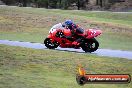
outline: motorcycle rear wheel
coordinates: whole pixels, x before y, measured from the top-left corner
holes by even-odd
[[[96,51],[98,49],[99,45],[98,41],[94,38],[89,40],[88,40],[83,43],[82,46],[82,50],[86,52],[91,52],[89,53]]]
[[[59,45],[59,43],[57,42],[52,42],[50,38],[46,38],[44,41],[45,46],[50,49],[54,49],[58,47]]]

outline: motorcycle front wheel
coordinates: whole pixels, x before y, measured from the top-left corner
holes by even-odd
[[[44,41],[45,46],[50,49],[54,49],[58,47],[59,45],[59,43],[57,42],[52,42],[50,38],[46,38]]]
[[[82,50],[86,52],[91,52],[89,53],[96,51],[98,49],[99,45],[98,41],[94,38],[92,39],[91,39],[84,41],[84,42],[81,47],[82,47]]]

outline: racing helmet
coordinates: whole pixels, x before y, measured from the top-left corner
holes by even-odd
[[[66,20],[65,23],[66,27],[67,27],[72,30],[73,21],[71,20]]]
[[[73,24],[73,21],[71,20],[66,20],[65,23],[68,27],[69,26]]]

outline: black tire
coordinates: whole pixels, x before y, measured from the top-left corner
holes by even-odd
[[[58,47],[59,45],[59,43],[57,42],[52,42],[50,38],[46,38],[44,41],[45,46],[50,49],[54,49]]]
[[[98,49],[99,45],[98,41],[94,38],[92,39],[91,39],[84,41],[84,43],[82,45],[82,49],[86,52],[91,52],[89,53],[96,51]]]

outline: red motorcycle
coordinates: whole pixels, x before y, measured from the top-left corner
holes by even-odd
[[[50,49],[54,49],[58,47],[59,46],[62,48],[76,48],[74,49],[78,48],[82,48],[83,51],[88,52],[93,52],[97,50],[99,46],[99,44],[97,40],[94,38],[96,37],[102,33],[102,31],[100,30],[91,29],[83,30],[82,28],[78,28],[77,30],[76,28],[76,33],[78,36],[70,38],[63,37],[66,36],[70,36],[71,34],[71,33],[70,29],[65,29],[61,30],[59,29],[52,31],[50,31],[48,36],[47,37],[44,41],[45,46]],[[81,40],[79,44],[80,45],[75,46],[74,44],[73,46],[73,42],[78,38],[76,37],[81,36]]]

